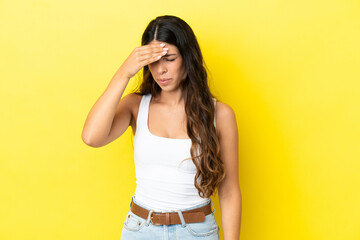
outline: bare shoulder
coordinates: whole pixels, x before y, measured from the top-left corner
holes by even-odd
[[[137,93],[130,93],[128,94],[122,98],[122,102],[123,100],[125,104],[131,109],[138,107],[138,106],[140,103],[142,96],[141,94]]]
[[[123,101],[123,102],[131,113],[131,120],[130,124],[133,129],[134,133],[136,129],[136,120],[138,113],[139,107],[142,97],[143,96],[139,93],[129,93],[129,94],[123,97],[121,101]]]
[[[235,113],[231,106],[223,102],[217,100],[216,103],[216,112],[215,110],[216,124],[217,131],[221,137],[231,132],[237,130],[237,126]]]
[[[235,119],[235,115],[234,111],[231,106],[223,102],[217,100],[216,103],[216,120],[219,120],[219,123],[225,121],[225,122],[232,121]]]

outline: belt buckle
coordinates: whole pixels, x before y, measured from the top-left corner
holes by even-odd
[[[155,212],[151,213],[150,222],[154,225],[159,226],[164,224],[154,223],[153,220],[153,213]]]

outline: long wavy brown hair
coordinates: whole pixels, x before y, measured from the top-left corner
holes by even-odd
[[[208,84],[207,69],[197,40],[193,31],[187,23],[178,17],[169,15],[164,15],[151,20],[143,33],[141,43],[143,45],[149,44],[153,40],[169,43],[177,47],[183,59],[183,63],[187,72],[187,76],[180,84],[182,95],[185,101],[185,110],[187,118],[187,133],[192,142],[190,151],[192,160],[195,165],[197,170],[194,180],[194,184],[198,191],[199,196],[203,198],[208,198],[217,191],[218,186],[225,176],[224,165],[220,157],[220,148],[219,139],[214,125],[215,111],[213,95],[210,91]],[[154,80],[147,64],[143,69],[143,80],[139,88],[133,92],[143,95],[150,93],[155,97],[161,92],[161,88]]]

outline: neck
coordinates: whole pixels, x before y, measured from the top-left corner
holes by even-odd
[[[175,106],[181,105],[184,103],[184,99],[182,97],[182,93],[180,89],[177,89],[179,90],[168,92],[170,91],[161,91],[159,95],[157,97],[156,101],[163,104],[174,107]]]

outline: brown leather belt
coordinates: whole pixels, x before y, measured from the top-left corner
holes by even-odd
[[[211,201],[206,205],[198,208],[185,211],[182,211],[183,216],[185,221],[185,223],[189,223],[204,222],[205,220],[205,216],[211,213],[212,213],[211,205]],[[153,212],[151,218],[151,223],[154,225],[162,225],[181,224],[181,220],[179,214],[178,216],[178,212],[163,212],[165,213],[157,212]],[[138,205],[134,202],[132,202],[131,205],[131,212],[132,212],[136,215],[144,219],[147,219],[150,211]]]

